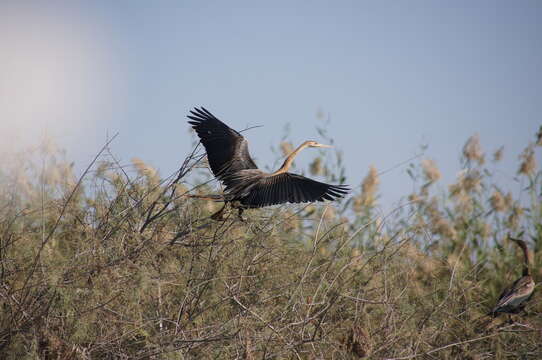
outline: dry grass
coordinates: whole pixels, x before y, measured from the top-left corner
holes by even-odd
[[[471,138],[464,149],[464,160],[468,167],[446,194],[432,195],[431,187],[441,176],[433,160],[414,166],[423,185],[410,197],[413,201],[386,216],[376,212],[378,173],[372,167],[360,192],[333,206],[288,206],[249,211],[246,223],[240,223],[233,214],[223,223],[207,219],[218,204],[182,196],[188,192],[204,194],[212,192],[197,169],[202,163],[202,154],[192,153],[173,177],[162,180],[153,168],[136,158],[126,170],[106,151],[81,179],[74,178],[70,164],[51,146],[42,149],[40,161],[33,163],[30,158],[0,175],[0,357],[8,359],[32,358],[55,359],[190,359],[194,358],[391,359],[539,359],[542,355],[542,305],[537,292],[527,308],[528,314],[493,320],[483,316],[493,305],[501,289],[519,276],[521,259],[514,246],[504,241],[507,231],[520,231],[532,250],[535,281],[542,277],[541,175],[533,168],[534,154],[527,150],[520,159],[530,170],[519,172],[531,181],[526,190],[530,203],[510,198],[494,185],[491,173],[485,166],[478,138]],[[339,165],[319,162],[317,174]]]

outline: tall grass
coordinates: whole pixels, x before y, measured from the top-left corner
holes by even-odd
[[[20,156],[0,173],[0,352],[1,358],[88,359],[291,358],[298,359],[349,358],[428,359],[539,359],[542,355],[542,304],[536,292],[523,314],[493,319],[484,316],[494,304],[501,290],[520,275],[522,258],[513,245],[504,240],[509,232],[523,237],[533,252],[534,279],[540,281],[542,237],[542,177],[535,158],[535,143],[529,143],[519,158],[516,189],[497,187],[490,165],[502,157],[502,149],[488,162],[475,135],[467,141],[462,154],[462,172],[444,193],[432,189],[441,178],[436,162],[426,158],[408,168],[417,190],[405,196],[404,205],[385,215],[377,211],[379,174],[373,166],[352,195],[338,203],[288,206],[246,211],[247,222],[239,222],[234,214],[222,223],[207,219],[221,204],[189,197],[185,194],[207,194],[216,190],[204,168],[205,161],[201,148],[196,146],[174,175],[164,180],[151,166],[135,158],[128,167],[119,163],[106,147],[84,176],[78,179],[65,155],[49,143],[29,155]],[[314,158],[307,172],[334,181],[344,179],[344,166],[339,152],[335,156]],[[289,143],[283,142],[282,150],[287,152]]]

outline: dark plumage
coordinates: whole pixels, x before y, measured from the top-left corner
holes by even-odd
[[[272,173],[267,173],[259,170],[250,156],[247,141],[240,133],[224,124],[206,109],[202,107],[201,109],[195,108],[188,117],[192,126],[196,132],[206,150],[209,164],[214,175],[225,185],[224,194],[225,203],[231,203],[241,211],[245,208],[255,208],[284,203],[298,203],[328,200],[333,200],[343,197],[350,189],[344,185],[332,185],[316,181],[303,176],[287,172],[295,156],[303,149],[307,147],[329,147],[313,141],[306,141],[288,156],[280,169]],[[220,218],[223,208],[212,218]]]
[[[524,257],[524,261],[522,277],[516,280],[513,284],[503,290],[495,306],[489,315],[496,317],[501,313],[506,313],[515,314],[521,312],[524,308],[526,303],[533,295],[535,284],[529,270],[529,264],[528,249],[524,241],[509,237],[509,239],[513,241],[522,249]]]
[[[535,284],[531,276],[523,276],[515,281],[512,285],[505,289],[500,296],[498,301],[491,313],[491,315],[496,316],[500,313],[506,313],[515,314],[521,312],[524,308],[526,303],[532,296]]]

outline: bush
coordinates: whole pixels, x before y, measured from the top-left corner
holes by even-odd
[[[86,359],[289,358],[424,358],[455,359],[510,358],[539,359],[542,355],[542,305],[536,293],[523,314],[493,319],[486,317],[503,287],[519,277],[522,259],[516,247],[504,240],[509,232],[522,235],[533,251],[532,269],[539,280],[542,242],[541,172],[536,170],[535,144],[529,144],[519,158],[518,177],[519,198],[497,185],[475,136],[466,143],[462,157],[463,172],[444,194],[431,190],[441,177],[435,162],[426,158],[408,169],[417,188],[399,208],[384,216],[377,211],[379,174],[374,167],[348,199],[329,204],[293,205],[246,211],[247,222],[239,222],[234,214],[221,223],[207,218],[221,204],[185,195],[214,193],[202,169],[203,155],[197,146],[173,177],[162,180],[154,169],[136,158],[127,170],[105,148],[79,180],[73,173],[73,167],[51,143],[13,162],[0,175],[0,351],[2,358]],[[331,181],[345,180],[341,155],[330,158],[316,157],[308,171]]]

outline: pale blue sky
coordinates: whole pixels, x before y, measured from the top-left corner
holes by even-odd
[[[320,108],[332,120],[328,131],[345,155],[349,183],[358,186],[371,164],[383,171],[417,154],[420,144],[428,144],[427,157],[435,159],[443,173],[442,187],[453,180],[459,168],[459,153],[468,136],[479,132],[484,150],[489,153],[505,145],[505,162],[498,167],[504,185],[517,189],[512,180],[516,170],[517,157],[542,122],[542,3],[538,1],[382,1],[85,1],[1,1],[0,6],[0,107],[0,129],[5,136],[4,144],[30,142],[45,130],[66,148],[82,169],[103,143],[107,134],[121,133],[111,148],[125,162],[137,156],[159,169],[163,176],[172,173],[188,153],[191,140],[185,116],[191,107],[203,105],[233,128],[263,125],[246,133],[252,154],[261,168],[275,160],[269,149],[280,141],[285,124],[291,123],[291,139],[296,144],[309,138],[318,140],[316,114]],[[388,205],[411,192],[411,184],[404,165],[382,175],[381,191]]]

